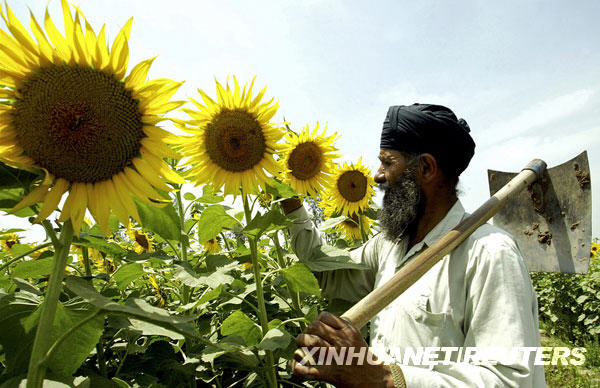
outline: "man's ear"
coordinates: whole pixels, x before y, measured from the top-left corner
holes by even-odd
[[[419,165],[419,169],[418,169],[421,182],[424,184],[432,182],[437,179],[440,172],[440,170],[436,160],[434,156],[428,153],[424,153],[420,155]]]

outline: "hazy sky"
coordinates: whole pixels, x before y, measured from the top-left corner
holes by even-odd
[[[406,104],[417,102],[447,105],[468,122],[477,145],[475,157],[461,178],[462,200],[468,211],[472,211],[488,197],[486,168],[518,172],[531,158],[542,158],[551,166],[564,162],[584,150],[588,150],[592,178],[594,236],[599,232],[600,115],[600,1],[459,1],[337,1],[315,0],[301,2],[283,1],[235,1],[81,0],[77,3],[97,32],[102,23],[106,23],[110,42],[130,16],[135,17],[130,42],[130,67],[144,59],[159,55],[150,72],[150,78],[165,77],[187,81],[176,96],[182,99],[197,96],[197,87],[214,96],[214,79],[225,80],[226,75],[236,75],[241,82],[257,75],[257,86],[268,85],[267,94],[279,100],[280,108],[275,119],[283,122],[283,117],[297,129],[317,121],[342,135],[338,144],[345,161],[356,161],[360,156],[373,171],[377,168],[380,129],[389,105]],[[47,0],[8,0],[9,4],[24,24],[28,25],[28,6],[41,22]],[[59,0],[50,0],[50,12],[57,25],[62,22]]]

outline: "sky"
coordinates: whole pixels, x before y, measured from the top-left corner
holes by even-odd
[[[379,138],[382,124],[389,105],[407,105],[416,102],[446,105],[469,123],[476,146],[475,156],[460,180],[461,199],[467,211],[473,211],[488,198],[487,169],[519,172],[532,158],[542,158],[550,167],[569,160],[584,150],[588,151],[592,181],[594,237],[600,234],[600,188],[597,176],[600,172],[600,58],[600,2],[591,0],[572,2],[550,0],[542,1],[353,1],[329,0],[285,1],[81,0],[75,2],[97,31],[105,22],[110,43],[129,16],[134,18],[130,42],[130,68],[141,60],[157,56],[149,74],[150,78],[165,77],[185,82],[174,99],[196,98],[198,87],[215,96],[214,79],[224,80],[234,74],[242,83],[256,77],[256,86],[267,86],[267,97],[275,97],[280,106],[274,121],[288,121],[295,130],[318,122],[341,135],[337,144],[344,161],[353,162],[360,158],[374,173],[378,166]],[[59,0],[8,0],[9,5],[24,24],[28,26],[29,8],[40,22],[47,3],[56,25],[62,22]],[[0,220],[4,229],[20,221],[3,216]]]

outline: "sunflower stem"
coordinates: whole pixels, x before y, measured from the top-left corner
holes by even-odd
[[[286,268],[287,264],[285,261],[282,248],[280,244],[278,235],[278,231],[273,232],[273,240],[275,245],[278,258],[278,263],[281,268]],[[300,297],[299,292],[294,292],[290,291],[290,297],[292,301],[292,304],[297,313],[301,315],[303,314],[300,304]],[[302,322],[301,325],[302,330],[305,330],[305,326]]]
[[[266,309],[263,289],[262,285],[260,267],[258,261],[257,246],[257,242],[256,238],[248,236],[249,243],[251,252],[252,266],[256,288],[257,299],[259,312],[258,314],[263,337],[268,333],[268,319]],[[276,388],[277,384],[277,380],[273,352],[268,350],[265,353],[265,369],[266,379],[269,387]],[[249,206],[247,194],[243,193],[243,199],[246,222],[248,224],[251,219],[251,210]]]
[[[359,222],[359,229],[360,227],[361,236],[363,244],[367,242],[368,237],[365,231],[363,222],[362,215],[359,214],[358,218]]]
[[[28,369],[27,382],[27,388],[38,388],[42,386],[46,369],[42,362],[51,344],[51,337],[55,316],[60,294],[62,290],[62,281],[64,277],[68,254],[69,253],[74,231],[71,222],[67,221],[63,225],[59,239],[54,247],[55,249],[55,254],[52,272],[49,278],[45,298],[41,306],[41,311]]]
[[[86,277],[90,278],[90,282],[91,280],[92,272],[90,263],[88,247],[84,247],[82,246],[81,248],[82,252],[82,256],[84,264],[85,272]]]
[[[180,225],[180,238],[181,258],[184,262],[188,261],[187,251],[188,247],[188,241],[187,234],[185,230],[185,218],[186,210],[183,205],[182,192],[183,185],[180,185],[176,193],[176,199],[179,211]],[[183,304],[186,305],[191,301],[192,290],[189,286],[184,284],[183,287]],[[191,338],[187,337],[185,339],[184,348],[186,355],[189,354],[193,346]],[[195,376],[190,376],[189,383],[191,388],[196,386]]]

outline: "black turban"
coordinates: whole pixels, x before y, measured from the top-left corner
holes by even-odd
[[[458,119],[451,110],[441,105],[425,104],[414,104],[409,106],[390,106],[384,122],[381,137],[380,148],[415,153],[429,153],[433,155],[443,172],[450,176],[457,177],[465,170],[474,154],[475,143],[469,133],[470,128],[464,119]]]

